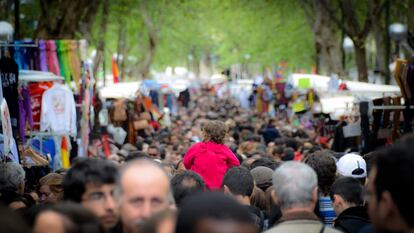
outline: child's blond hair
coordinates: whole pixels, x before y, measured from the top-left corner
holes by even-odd
[[[224,140],[228,130],[226,124],[220,121],[215,120],[213,121],[209,121],[205,123],[202,129],[204,136],[204,141],[212,141],[219,144],[224,144]]]

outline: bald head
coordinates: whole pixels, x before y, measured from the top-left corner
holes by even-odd
[[[122,197],[124,187],[128,184],[131,179],[137,181],[141,183],[151,183],[151,185],[167,184],[168,188],[168,191],[170,191],[170,187],[169,178],[167,174],[158,163],[152,160],[146,159],[138,159],[133,161],[129,162],[122,167],[120,174],[117,180],[116,194],[118,197]]]
[[[144,159],[140,159],[127,164],[122,168],[120,176],[117,182],[116,193],[119,204],[121,215],[121,219],[124,227],[124,231],[128,233],[134,233],[138,227],[137,225],[154,214],[167,208],[170,203],[170,184],[168,176],[158,164],[150,160]]]

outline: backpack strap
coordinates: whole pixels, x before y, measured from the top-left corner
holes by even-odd
[[[326,225],[322,224],[322,227],[319,233],[323,233],[325,230],[325,226]]]
[[[265,221],[264,222],[265,219],[264,214],[260,209],[260,227],[261,229],[259,230],[263,231],[266,230],[264,225]]]

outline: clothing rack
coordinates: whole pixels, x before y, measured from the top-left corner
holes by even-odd
[[[31,138],[36,137],[38,137],[39,139],[39,147],[41,153],[43,150],[43,139],[40,139],[40,138],[49,137],[56,137],[69,136],[74,138],[76,137],[76,133],[60,132],[44,132],[37,131],[33,132],[30,132],[29,135]]]
[[[38,47],[38,43],[36,42],[37,43],[26,44],[23,43],[19,44],[21,43],[14,44],[16,43],[0,42],[0,47]]]
[[[60,132],[47,132],[33,131],[35,132],[30,132],[29,135],[30,136],[47,137],[52,136],[65,136],[76,137],[76,133]]]
[[[372,109],[375,110],[403,110],[407,108],[407,106],[396,106],[391,105],[387,106],[373,106]],[[414,105],[412,105],[408,107],[411,109],[414,109]]]
[[[37,71],[31,70],[20,70],[19,73],[19,82],[36,82],[55,81],[64,81],[64,78],[60,76],[58,76],[50,72]]]

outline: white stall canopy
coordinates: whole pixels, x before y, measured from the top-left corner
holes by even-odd
[[[100,89],[100,96],[105,99],[110,99],[129,98],[133,98],[138,90],[142,82],[138,81],[136,82],[125,82],[112,84],[108,86],[104,87]]]

